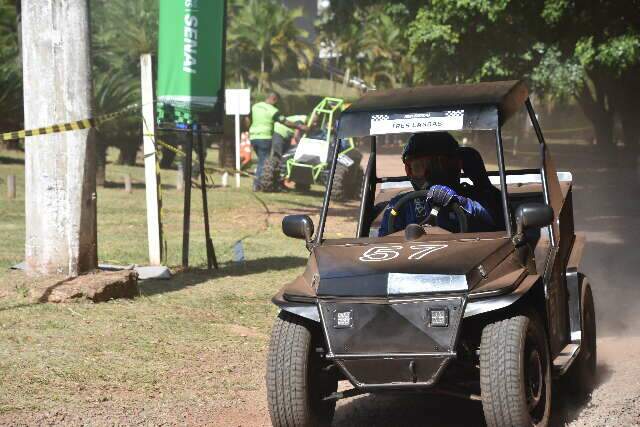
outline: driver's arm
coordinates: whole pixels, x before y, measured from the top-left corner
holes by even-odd
[[[471,218],[470,231],[493,231],[495,228],[495,222],[487,210],[479,203],[466,197],[458,196],[458,201],[462,209],[469,214],[470,220]]]
[[[309,128],[303,124],[298,124],[290,121],[286,119],[286,117],[278,112],[274,117],[274,121],[278,122],[290,128],[299,130],[303,132],[308,132]]]
[[[427,195],[427,201],[430,205],[434,204],[438,206],[446,207],[453,201],[457,202],[460,206],[468,215],[470,222],[468,231],[476,232],[481,231],[493,231],[495,228],[495,222],[487,210],[479,203],[467,197],[459,195],[451,188],[443,185],[432,185]]]

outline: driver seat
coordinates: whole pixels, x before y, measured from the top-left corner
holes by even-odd
[[[467,177],[473,182],[473,189],[472,198],[480,203],[488,210],[495,222],[497,230],[505,230],[504,214],[502,204],[501,192],[491,182],[481,155],[475,148],[469,147],[461,147],[457,150],[462,163],[462,168],[466,177]]]

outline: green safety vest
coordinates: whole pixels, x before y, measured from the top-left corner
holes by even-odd
[[[278,109],[274,106],[265,102],[258,102],[252,106],[251,113],[251,125],[249,131],[251,139],[272,139],[274,127],[274,122],[284,120],[284,117],[280,114]]]
[[[295,129],[290,128],[287,126],[278,122],[274,123],[274,132],[282,136],[285,140],[289,139],[293,136]],[[286,117],[286,120],[292,123],[301,122],[306,122],[308,116],[304,115],[293,115]]]

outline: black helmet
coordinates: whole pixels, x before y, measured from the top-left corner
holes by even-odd
[[[447,132],[430,132],[424,133],[412,134],[402,153],[402,159],[405,166],[405,170],[411,181],[413,186],[416,190],[428,188],[428,186],[435,184],[453,185],[458,182],[460,171],[460,163],[458,157],[458,153],[459,147],[457,141]],[[429,156],[433,156],[430,162],[431,166],[425,170],[425,175],[416,175],[412,172],[411,159]]]
[[[402,159],[404,163],[407,158],[426,155],[456,155],[458,150],[459,146],[454,137],[447,132],[426,132],[411,135],[402,153]]]

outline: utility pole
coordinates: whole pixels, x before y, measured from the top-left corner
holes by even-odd
[[[97,267],[97,245],[94,129],[28,137],[25,142],[25,194],[26,228],[25,251],[26,270],[28,274],[63,274],[72,277]],[[93,117],[88,0],[22,0],[22,46],[25,129],[35,128]]]

